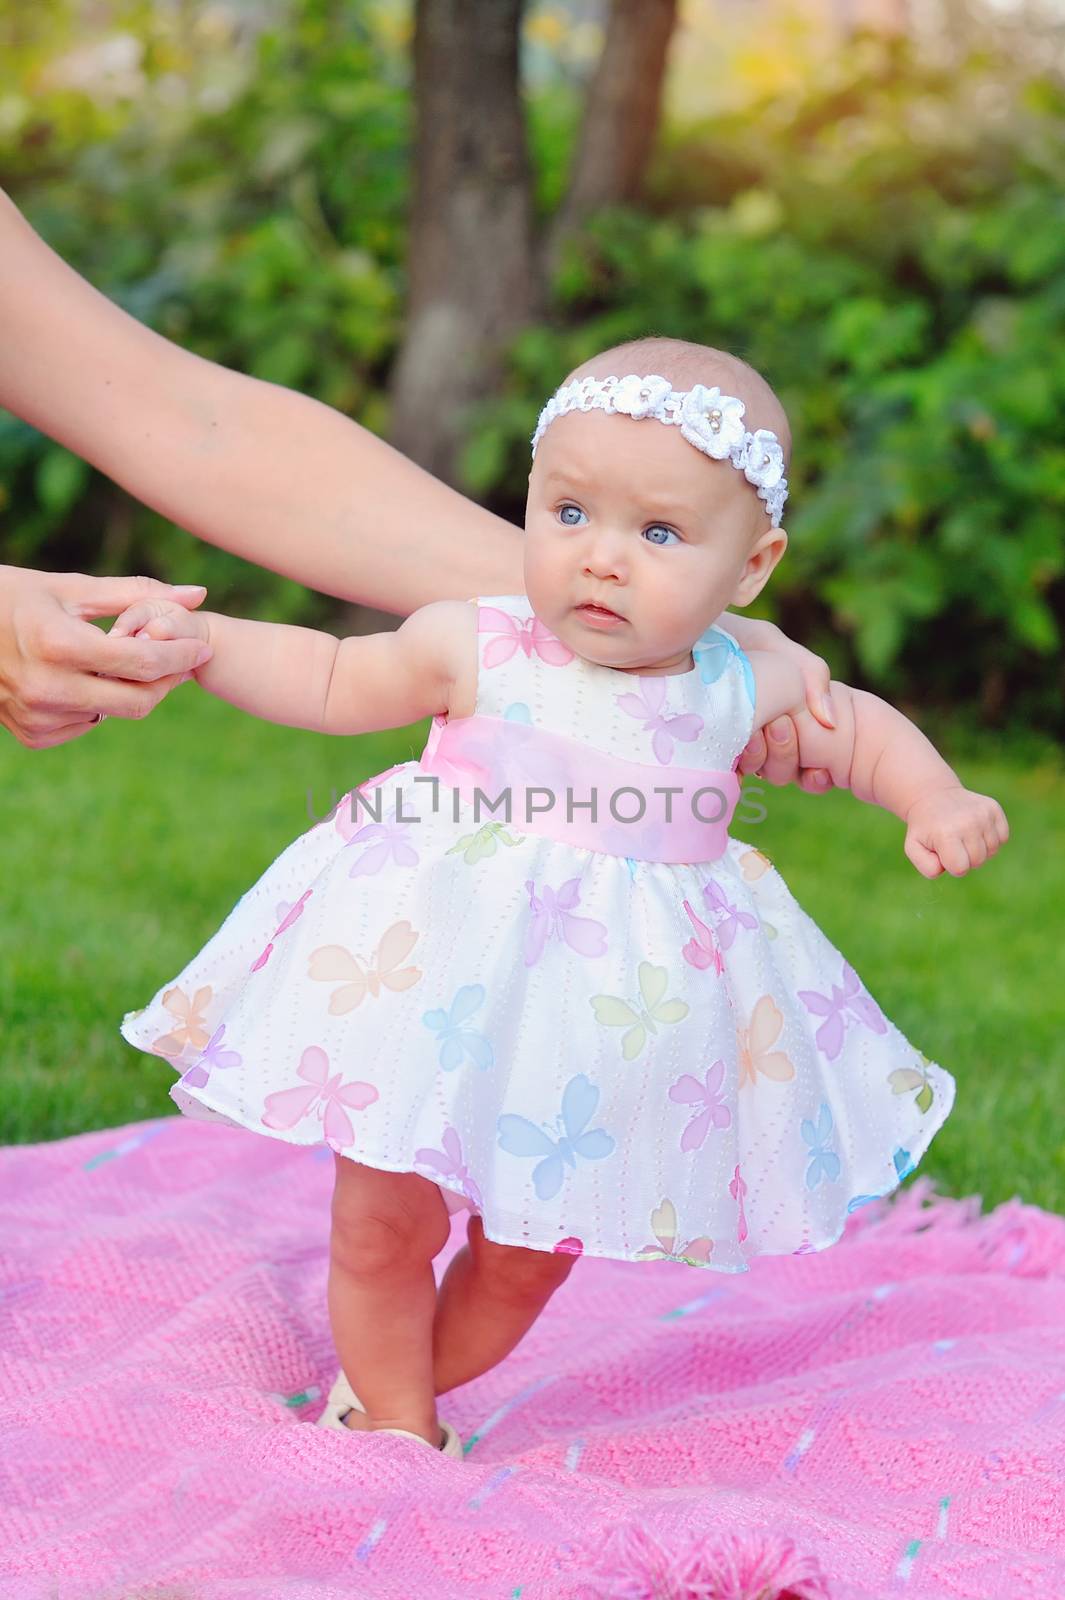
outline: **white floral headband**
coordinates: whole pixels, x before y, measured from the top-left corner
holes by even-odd
[[[532,457],[544,432],[554,419],[574,410],[587,411],[597,409],[638,419],[650,418],[679,427],[684,438],[706,455],[718,460],[728,459],[756,487],[775,527],[779,526],[787,494],[783,450],[774,432],[763,428],[750,433],[744,426],[745,403],[740,399],[722,394],[719,388],[697,384],[687,391],[674,391],[669,380],[660,375],[596,378],[586,377],[559,388],[542,409],[532,440]]]

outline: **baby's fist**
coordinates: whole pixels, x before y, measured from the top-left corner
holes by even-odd
[[[993,798],[970,791],[960,786],[935,791],[917,798],[906,814],[907,831],[904,847],[905,854],[921,874],[932,879],[945,870],[958,877],[983,864],[1010,836],[1003,808]]]
[[[140,635],[160,640],[184,638],[199,638],[209,641],[209,630],[206,618],[198,612],[188,610],[176,602],[152,599],[135,602],[124,610],[116,619],[109,631],[109,635],[134,637]]]
[[[135,602],[124,610],[116,619],[109,631],[109,635],[150,638],[156,640],[173,640],[185,638],[198,638],[203,640],[207,648],[194,663],[194,667],[176,680],[177,684],[183,684],[196,674],[196,669],[211,659],[209,621],[202,613],[189,610],[177,602],[153,599]]]

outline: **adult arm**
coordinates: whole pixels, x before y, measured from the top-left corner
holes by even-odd
[[[113,304],[50,249],[0,190],[0,403],[90,462],[137,498],[202,539],[325,593],[404,615],[433,599],[521,591],[521,530],[448,487],[363,426],[314,399],[219,366],[168,341]]]

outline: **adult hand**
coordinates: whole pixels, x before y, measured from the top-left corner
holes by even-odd
[[[173,586],[148,577],[100,577],[77,573],[53,573],[0,565],[0,722],[28,749],[44,749],[81,736],[95,726],[100,714],[128,718],[144,718],[191,670],[211,657],[210,647],[195,639],[160,640],[107,635],[87,619],[113,617],[137,601],[156,597],[174,599],[190,610],[201,604],[207,592],[200,586]]]
[[[739,769],[742,774],[759,776],[776,787],[795,783],[808,793],[820,794],[833,787],[832,775],[824,768],[803,768],[799,766],[797,729],[792,717],[785,715],[775,719],[763,729],[754,732],[739,759]],[[746,619],[746,637],[757,626],[766,636],[758,641],[758,648],[772,649],[791,657],[799,668],[803,679],[809,712],[825,727],[835,727],[832,704],[829,695],[830,671],[824,660],[783,633],[774,624],[763,619]]]

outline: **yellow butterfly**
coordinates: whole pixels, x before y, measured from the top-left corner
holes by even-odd
[[[749,1029],[736,1029],[739,1049],[739,1088],[748,1082],[757,1087],[757,1072],[775,1081],[789,1081],[795,1077],[795,1068],[784,1053],[771,1051],[770,1046],[776,1042],[783,1028],[783,1015],[770,995],[763,995],[755,1005]]]
[[[187,1043],[201,1053],[209,1042],[211,1035],[202,1014],[212,998],[213,989],[209,985],[198,989],[191,1000],[179,986],[167,990],[162,997],[162,1004],[178,1021],[178,1026],[152,1043],[151,1051],[166,1056],[179,1056]]]
[[[496,821],[489,821],[474,833],[464,835],[444,853],[462,852],[465,863],[472,864],[479,860],[496,854],[497,844],[501,843],[509,846],[515,846],[520,842],[507,834],[503,823]]]
[[[653,1246],[647,1246],[638,1251],[635,1260],[666,1259],[704,1267],[709,1265],[709,1258],[714,1246],[713,1241],[705,1235],[679,1246],[676,1211],[673,1202],[666,1197],[651,1215],[652,1230],[658,1243]]]
[[[408,921],[400,920],[391,925],[381,937],[373,961],[368,963],[342,946],[334,945],[320,947],[311,953],[308,975],[314,980],[343,983],[331,996],[328,1009],[331,1014],[343,1014],[359,1006],[368,993],[375,998],[380,995],[382,985],[394,991],[405,991],[420,979],[422,972],[415,966],[399,967],[399,963],[410,953],[419,936]]]
[[[888,1080],[895,1094],[901,1094],[919,1087],[915,1102],[922,1113],[926,1113],[934,1102],[934,1091],[928,1075],[928,1069],[932,1064],[922,1052],[918,1051],[917,1055],[921,1063],[921,1067],[900,1068],[888,1073]]]
[[[679,999],[662,1000],[669,980],[667,969],[644,961],[639,964],[638,975],[642,1002],[632,1005],[617,996],[599,995],[590,998],[596,1020],[610,1026],[621,1026],[627,1029],[622,1039],[622,1055],[625,1060],[632,1060],[643,1050],[649,1035],[657,1033],[656,1023],[678,1023],[689,1013],[688,1004]]]

